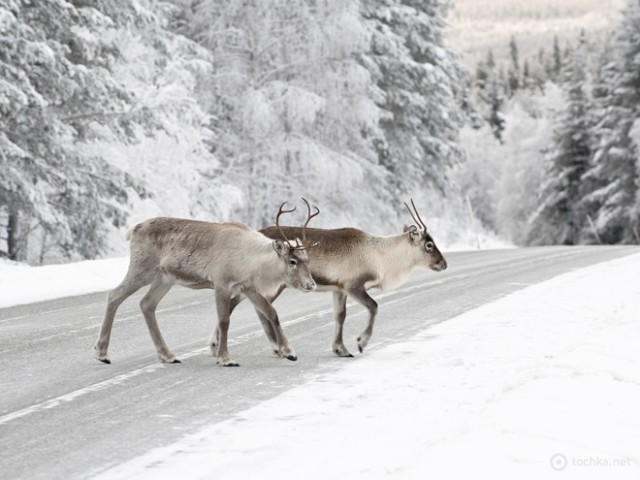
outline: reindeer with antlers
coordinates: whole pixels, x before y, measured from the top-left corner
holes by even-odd
[[[144,286],[150,284],[149,290],[139,303],[160,360],[166,363],[180,363],[166,344],[160,332],[154,313],[158,304],[175,283],[194,289],[214,289],[218,316],[218,324],[209,342],[213,354],[217,356],[217,363],[223,366],[238,366],[237,362],[230,357],[227,345],[227,337],[231,313],[240,295],[246,296],[268,324],[272,344],[277,354],[290,360],[298,359],[280,325],[277,313],[270,303],[286,285],[307,292],[315,290],[316,285],[309,270],[306,246],[306,228],[310,220],[320,212],[310,215],[293,243],[282,234],[272,240],[242,223],[215,223],[173,218],[154,218],[138,224],[129,231],[131,255],[129,269],[122,283],[109,293],[105,317],[94,350],[96,358],[105,363],[110,363],[107,353],[112,327],[117,309],[124,300]],[[280,216],[294,210],[285,210],[283,202],[276,216],[276,226],[279,231]]]
[[[343,343],[343,327],[346,316],[346,302],[348,295],[369,310],[369,323],[357,340],[359,351],[362,352],[370,340],[378,308],[377,302],[366,291],[372,288],[388,291],[398,288],[407,281],[412,271],[418,267],[441,271],[447,269],[447,263],[427,229],[411,199],[411,208],[405,204],[415,224],[405,228],[402,234],[385,237],[374,235],[361,230],[352,228],[330,229],[311,229],[295,227],[269,227],[260,231],[269,238],[304,236],[306,243],[315,247],[308,250],[310,271],[318,285],[317,291],[332,291],[336,329],[332,349],[335,354],[342,357],[353,357]],[[273,342],[277,335],[264,315],[257,311],[267,336]],[[312,217],[310,207],[307,202],[308,218]],[[268,300],[273,301],[280,292]]]

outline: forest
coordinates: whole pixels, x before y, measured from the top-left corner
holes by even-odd
[[[585,31],[572,43],[562,46],[557,38],[550,39],[549,45],[528,58],[520,58],[516,37],[511,38],[508,58],[498,61],[491,50],[477,65],[472,81],[477,116],[463,128],[460,135],[468,155],[460,170],[462,189],[469,194],[484,225],[518,245],[640,244],[640,180],[640,2],[632,0],[623,14],[621,23],[603,38],[592,38]]]
[[[549,48],[530,58],[520,58],[515,36],[509,47],[509,58],[496,58],[491,51],[470,71],[446,42],[447,19],[453,4],[445,0],[4,0],[0,4],[0,256],[34,265],[126,254],[125,232],[133,223],[152,216],[169,215],[216,221],[236,220],[258,228],[271,224],[280,203],[304,196],[322,209],[316,226],[356,226],[377,233],[394,234],[410,221],[402,203],[413,196],[439,242],[448,247],[511,244],[639,243],[640,49],[640,0],[630,0],[622,20],[605,39],[583,37],[570,46],[549,38]]]

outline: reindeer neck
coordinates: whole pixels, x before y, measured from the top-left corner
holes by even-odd
[[[388,237],[374,237],[373,241],[377,244],[381,255],[379,264],[380,270],[380,283],[379,288],[384,291],[392,290],[399,287],[406,282],[417,263],[414,257],[415,253],[415,248],[409,243],[406,233]]]

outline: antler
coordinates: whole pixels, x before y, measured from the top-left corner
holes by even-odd
[[[284,233],[279,224],[279,220],[280,216],[284,213],[290,213],[296,210],[297,207],[294,206],[291,210],[285,210],[284,207],[287,202],[283,202],[280,207],[276,217],[275,224],[276,222],[276,227],[280,233],[284,241],[288,243],[292,248],[299,248],[299,245],[296,239],[296,245],[294,246]]]
[[[318,241],[311,245],[307,245],[306,230],[308,224],[313,217],[317,216],[320,212],[319,208],[315,205],[314,207],[316,211],[312,215],[310,205],[308,201],[303,197],[301,197],[307,206],[308,212],[308,217],[306,221],[303,226],[302,235],[302,240],[303,244],[306,248],[318,246]]]
[[[300,250],[310,247],[318,246],[317,242],[311,245],[307,245],[306,232],[307,226],[311,219],[319,214],[320,210],[314,206],[316,211],[312,215],[311,211],[311,207],[308,201],[303,196],[302,199],[307,206],[308,212],[308,216],[303,226],[302,233],[302,246],[296,237],[295,241],[295,245],[287,238],[279,224],[279,218],[284,213],[290,213],[296,210],[296,207],[289,210],[283,209],[287,202],[282,203],[276,216],[276,226],[282,237],[293,249]]]
[[[419,214],[415,206],[413,199],[411,199],[411,204],[415,213],[413,212],[406,202],[404,202],[405,205],[415,223],[422,229],[426,232],[427,231],[427,227],[426,226],[419,215]]]

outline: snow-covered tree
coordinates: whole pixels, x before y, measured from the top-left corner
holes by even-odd
[[[7,255],[38,262],[94,257],[113,252],[117,246],[124,247],[124,231],[133,212],[191,214],[224,202],[214,201],[218,181],[206,181],[205,175],[217,167],[206,145],[208,118],[195,101],[196,76],[207,71],[206,52],[200,52],[195,43],[171,33],[164,28],[172,12],[171,5],[153,0],[101,0],[94,2],[56,0],[28,1],[10,0],[0,5],[0,214],[0,222],[8,231],[0,248]],[[149,207],[165,195],[163,211]],[[163,175],[163,183],[155,181]]]
[[[557,81],[560,77],[563,65],[563,55],[560,47],[559,40],[557,35],[554,36],[552,51],[552,58],[550,63],[548,66],[548,74],[551,79]]]
[[[584,176],[584,181],[590,189],[583,202],[592,216],[593,226],[585,232],[586,241],[608,243],[640,243],[638,228],[640,215],[636,204],[639,188],[639,171],[640,146],[634,141],[632,132],[640,117],[640,0],[631,0],[628,6],[621,27],[616,34],[611,46],[605,50],[600,63],[599,76],[595,86],[597,124],[594,133],[597,143],[591,166]]]
[[[189,35],[211,52],[214,72],[202,85],[201,97],[212,117],[213,140],[211,144],[221,163],[220,174],[242,190],[244,205],[237,213],[254,226],[271,223],[277,203],[304,195],[311,200],[323,197],[323,221],[337,214],[346,219],[363,211],[370,212],[376,198],[384,197],[386,173],[379,165],[370,138],[380,138],[378,123],[379,111],[372,99],[374,94],[370,74],[355,60],[368,46],[368,34],[360,22],[357,2],[336,0],[314,4],[304,1],[269,0],[259,2],[205,0],[195,5]]]
[[[45,0],[38,2],[10,1],[0,6],[0,134],[0,218],[5,217],[11,230],[6,254],[16,258],[26,258],[28,240],[35,233],[53,238],[58,256],[69,257],[78,254],[85,257],[95,255],[102,249],[100,225],[104,222],[121,223],[125,216],[120,205],[126,203],[127,186],[134,187],[132,178],[111,168],[99,158],[87,158],[78,154],[73,143],[87,133],[83,128],[88,118],[97,115],[107,116],[127,105],[127,94],[108,74],[109,65],[116,55],[108,41],[96,36],[93,43],[86,41],[86,31],[103,32],[111,27],[111,21],[94,8],[78,8],[62,0]]]
[[[512,36],[509,44],[510,60],[508,71],[508,80],[507,84],[510,96],[513,96],[517,92],[521,85],[520,72],[520,64],[518,48],[515,36]]]
[[[493,50],[488,49],[486,61],[482,61],[478,63],[475,82],[476,92],[476,100],[479,105],[478,109],[483,117],[484,121],[488,123],[495,139],[502,142],[502,133],[505,128],[505,122],[503,112],[503,108],[510,94],[510,86],[505,81],[502,70],[498,69]],[[515,53],[515,61],[517,64],[517,50]]]
[[[363,62],[372,73],[376,84],[383,94],[377,102],[385,113],[381,121],[385,141],[379,148],[380,162],[393,174],[399,193],[411,192],[427,186],[443,189],[447,186],[446,172],[448,167],[460,160],[461,152],[457,144],[457,137],[461,119],[461,91],[465,83],[464,76],[452,53],[444,47],[444,19],[451,3],[445,0],[364,0],[361,9],[372,32],[371,51],[363,57]]]
[[[567,103],[566,110],[559,121],[554,140],[554,146],[546,159],[547,167],[540,191],[540,206],[533,216],[528,236],[529,243],[534,245],[547,244],[559,244],[572,245],[580,242],[580,236],[587,221],[581,200],[585,194],[581,178],[587,169],[592,152],[592,142],[591,133],[594,121],[590,113],[590,99],[585,86],[587,79],[583,41],[569,58],[562,72],[565,77],[565,86],[567,94]]]

